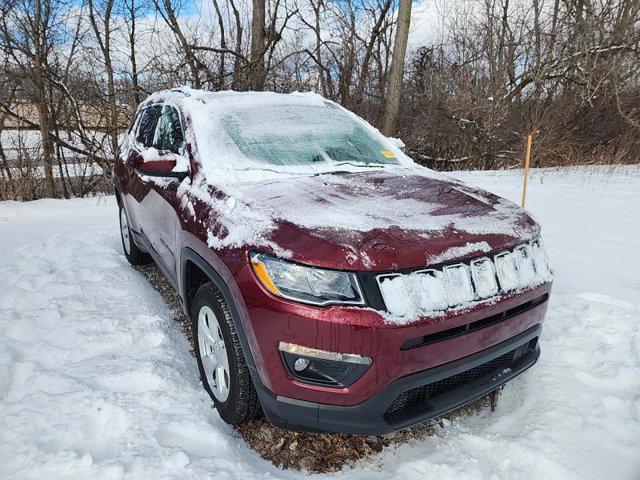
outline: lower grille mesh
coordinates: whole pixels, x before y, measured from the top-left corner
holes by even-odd
[[[504,369],[512,364],[526,353],[530,345],[535,345],[536,339],[509,352],[486,363],[460,373],[426,385],[414,388],[400,394],[387,410],[384,416],[386,420],[391,420],[395,417],[402,416],[409,414],[416,414],[422,410],[427,409],[430,405],[430,400],[500,369]]]

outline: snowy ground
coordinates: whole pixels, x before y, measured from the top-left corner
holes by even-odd
[[[0,203],[0,478],[71,478],[75,479],[164,478],[266,479],[301,477],[301,472],[281,471],[259,457],[219,420],[198,383],[196,367],[178,323],[172,321],[159,295],[125,262],[117,234],[117,218],[114,198],[61,201],[38,201],[25,204]],[[593,478],[640,479],[640,216],[640,167],[604,173],[594,168],[535,172],[529,186],[528,207],[543,224],[543,233],[557,276],[542,340],[542,355],[537,366],[507,386],[496,411],[460,417],[431,436],[388,448],[379,455],[330,476],[347,479],[426,478]],[[519,202],[519,172],[475,172],[456,176]]]

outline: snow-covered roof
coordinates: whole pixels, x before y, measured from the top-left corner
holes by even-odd
[[[300,105],[321,106],[331,101],[314,92],[306,92],[280,93],[260,91],[239,91],[227,90],[214,92],[200,89],[196,89],[186,86],[159,91],[151,94],[142,105],[159,102],[165,102],[177,105],[190,105],[194,102],[227,108],[237,108],[254,107],[262,105]]]

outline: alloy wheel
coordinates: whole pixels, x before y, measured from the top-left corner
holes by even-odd
[[[211,308],[207,306],[203,306],[198,313],[198,340],[200,357],[209,387],[217,400],[220,402],[226,401],[229,395],[230,379],[229,362],[224,339],[217,317]]]
[[[127,254],[131,254],[131,244],[130,233],[127,219],[125,210],[122,207],[120,210],[120,220],[121,234],[124,247]]]

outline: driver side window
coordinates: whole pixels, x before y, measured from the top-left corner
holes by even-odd
[[[169,151],[176,154],[180,154],[184,143],[184,137],[178,112],[175,108],[168,106],[164,106],[158,121],[153,141],[153,147],[160,151]]]
[[[142,111],[137,131],[136,140],[140,145],[146,149],[152,146],[159,116],[160,116],[162,107],[158,105],[146,108]]]

